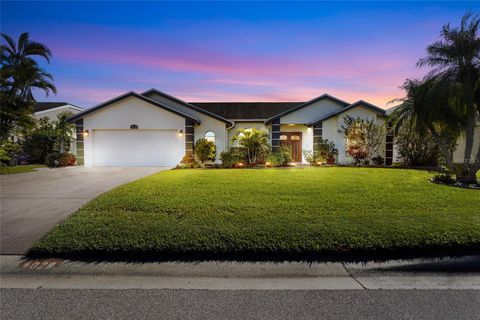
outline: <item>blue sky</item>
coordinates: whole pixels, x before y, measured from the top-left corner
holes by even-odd
[[[53,53],[53,60],[49,65],[42,63],[45,69],[54,75],[59,95],[47,98],[39,93],[36,98],[41,101],[66,101],[85,107],[89,107],[130,90],[141,92],[154,87],[188,101],[305,101],[325,92],[351,102],[363,99],[384,108],[389,100],[403,95],[399,88],[405,78],[422,76],[426,71],[415,68],[416,61],[425,54],[426,45],[438,39],[441,25],[449,22],[455,26],[466,11],[480,12],[480,2],[216,2],[133,2],[121,1],[51,2],[1,1],[1,31],[16,38],[22,32],[30,32],[31,38],[49,46]]]

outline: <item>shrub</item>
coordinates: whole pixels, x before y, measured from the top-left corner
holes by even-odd
[[[289,147],[285,146],[281,146],[279,150],[271,153],[266,159],[270,166],[285,166],[292,161],[291,150]]]
[[[420,134],[416,131],[415,124],[407,122],[400,127],[395,137],[395,144],[402,163],[407,166],[437,166],[439,157],[439,149],[432,136],[428,133]]]
[[[281,166],[285,163],[283,155],[281,152],[272,152],[267,158],[267,164],[268,162],[270,166]]]
[[[24,143],[23,148],[25,152],[29,157],[31,162],[36,163],[44,163],[48,166],[46,159],[48,155],[54,153],[57,140],[57,133],[53,124],[49,122],[48,118],[41,118],[34,129],[25,139]]]
[[[216,157],[216,151],[215,144],[211,141],[206,140],[208,139],[202,138],[198,140],[197,139],[194,150],[196,159],[202,163],[203,164],[207,161],[214,161]]]
[[[292,151],[290,147],[286,146],[281,146],[280,149],[280,153],[281,153],[283,157],[283,161],[282,165],[286,165],[291,162],[292,162]]]
[[[61,154],[60,153],[59,161],[59,165],[62,166],[74,166],[76,162],[76,156],[70,153],[66,152]]]
[[[433,181],[448,184],[452,184],[454,183],[454,179],[452,177],[451,173],[447,173],[442,173],[434,175],[433,180]]]
[[[384,165],[385,161],[384,158],[379,155],[377,156],[372,158],[373,163],[376,165]]]
[[[338,153],[334,143],[329,141],[328,139],[323,139],[319,138],[321,139],[315,144],[317,150],[313,152],[310,150],[302,150],[303,155],[307,162],[313,165],[318,165],[325,162],[330,163],[335,161],[335,157]]]
[[[76,157],[74,155],[67,152],[65,153],[54,152],[47,155],[45,163],[50,168],[66,166],[71,166],[75,165],[76,161]]]
[[[60,163],[59,161],[60,157],[60,153],[58,152],[54,152],[47,155],[45,161],[45,165],[50,168],[58,167]]]
[[[384,145],[385,132],[383,127],[376,124],[374,120],[367,120],[358,117],[354,118],[350,116],[346,116],[344,119],[344,125],[341,126],[344,131],[344,135],[347,141],[346,148],[347,153],[353,158],[354,164],[369,164],[372,158],[377,155]]]
[[[243,148],[233,147],[220,153],[220,159],[222,162],[222,166],[225,167],[229,168],[233,167],[237,164],[246,162],[246,158],[247,158],[246,152]]]

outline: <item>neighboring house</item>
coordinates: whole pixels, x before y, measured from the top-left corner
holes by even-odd
[[[60,113],[68,111],[75,115],[85,110],[84,109],[66,102],[38,102],[34,107],[34,118],[39,119],[46,117],[51,121],[55,121]],[[70,146],[70,151],[72,154],[76,154],[76,137],[72,137],[72,140]]]
[[[77,132],[77,161],[79,165],[94,166],[173,166],[179,163],[185,154],[192,153],[195,141],[201,138],[206,138],[215,142],[217,155],[231,146],[231,137],[241,128],[257,128],[269,133],[273,150],[277,150],[283,143],[292,147],[292,154],[294,162],[305,162],[302,156],[302,149],[314,150],[317,138],[324,138],[334,142],[339,151],[337,162],[341,164],[351,163],[351,159],[345,152],[345,140],[342,130],[343,119],[346,115],[367,119],[371,119],[380,124],[384,123],[386,111],[362,100],[353,103],[349,103],[329,95],[325,94],[306,102],[187,102],[154,89],[141,93],[129,92],[71,117],[70,121],[76,124]],[[393,155],[391,136],[387,136],[382,155],[390,165]]]

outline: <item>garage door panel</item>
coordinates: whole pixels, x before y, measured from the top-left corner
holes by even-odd
[[[180,161],[185,151],[185,147],[184,138],[178,136],[176,130],[94,130],[93,137],[93,162],[94,166],[174,166]]]

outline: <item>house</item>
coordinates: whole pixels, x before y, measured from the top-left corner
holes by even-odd
[[[34,118],[39,119],[44,117],[48,117],[52,121],[56,120],[58,115],[62,112],[68,111],[74,114],[81,113],[84,109],[66,102],[37,102],[34,108]]]
[[[53,121],[57,120],[58,115],[63,112],[69,112],[73,114],[77,114],[84,111],[84,109],[66,102],[37,102],[34,108],[34,118],[38,120],[45,117],[49,119],[49,121]],[[71,153],[76,154],[76,141],[74,136],[70,145],[70,149],[69,149]]]
[[[290,145],[294,162],[305,162],[301,150],[314,150],[316,141],[320,138],[332,140],[339,151],[337,162],[341,164],[351,163],[351,159],[345,152],[345,139],[341,128],[344,117],[348,116],[372,119],[381,125],[385,120],[385,110],[361,100],[354,103],[347,102],[327,94],[322,95],[306,102],[187,102],[155,89],[141,93],[129,92],[72,116],[69,121],[76,124],[77,136],[77,161],[79,165],[92,166],[173,166],[179,163],[185,154],[192,153],[195,141],[201,138],[206,138],[214,142],[218,154],[231,146],[231,139],[240,128],[257,128],[269,133],[273,150],[277,150],[282,145]],[[382,151],[387,164],[391,164],[393,155],[393,137],[387,135],[385,146]]]

